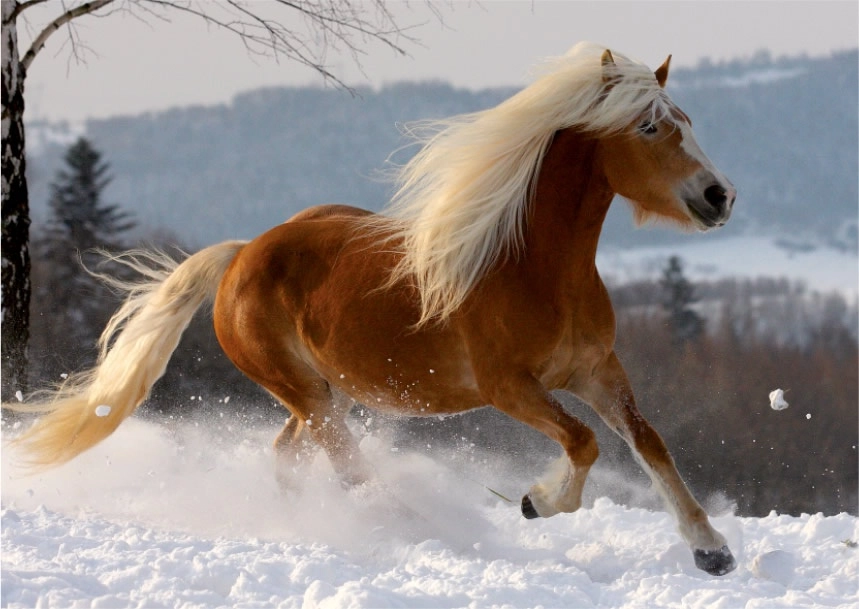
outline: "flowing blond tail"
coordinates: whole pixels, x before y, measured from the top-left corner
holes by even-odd
[[[155,382],[163,375],[170,357],[197,309],[207,300],[213,299],[220,281],[228,266],[245,242],[231,241],[209,247],[189,257],[180,264],[165,254],[158,252],[135,251],[109,258],[126,266],[143,275],[144,279],[134,282],[100,276],[109,286],[128,293],[126,300],[110,320],[99,341],[100,354],[95,367],[72,378],[55,392],[49,392],[38,402],[4,407],[19,411],[47,413],[13,442],[21,449],[27,465],[44,468],[65,463],[108,437],[146,398]]]

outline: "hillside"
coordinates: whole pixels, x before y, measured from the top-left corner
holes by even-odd
[[[377,210],[387,201],[390,186],[378,177],[390,154],[404,146],[396,125],[423,118],[437,118],[492,106],[514,93],[513,89],[467,91],[438,83],[396,83],[378,90],[359,89],[357,98],[336,90],[313,88],[271,88],[240,94],[229,105],[181,108],[159,113],[91,121],[81,126],[29,123],[31,197],[36,223],[45,213],[49,185],[66,141],[76,133],[84,132],[112,165],[114,179],[106,196],[137,214],[142,232],[169,231],[193,247],[228,238],[249,238],[308,206],[329,202],[342,202]],[[796,252],[824,245],[856,253],[857,237],[857,51],[820,59],[792,58],[773,59],[763,53],[748,61],[674,70],[668,85],[672,97],[691,116],[701,146],[736,185],[740,193],[731,224],[708,239],[766,234]],[[642,245],[684,243],[688,237],[667,229],[632,231],[630,215],[623,205],[615,205],[606,222],[605,244]],[[408,158],[409,150],[392,155],[396,163]]]

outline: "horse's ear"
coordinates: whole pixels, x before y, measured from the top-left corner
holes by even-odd
[[[613,88],[621,79],[617,65],[611,52],[609,49],[605,49],[601,57],[602,75],[603,89],[599,97],[601,103],[608,95]]]
[[[607,84],[611,83],[613,84],[617,79],[616,68],[616,64],[610,49],[605,49],[601,57],[601,61],[603,73],[603,82]]]
[[[660,87],[664,88],[667,81],[669,70],[670,62],[673,55],[668,55],[668,56],[664,63],[655,71],[655,75],[658,83]]]

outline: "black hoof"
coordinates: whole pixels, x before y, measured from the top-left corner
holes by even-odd
[[[694,550],[694,558],[696,566],[710,574],[716,576],[722,576],[734,570],[737,565],[735,560],[731,552],[727,546],[723,546],[720,550]]]
[[[534,507],[529,495],[527,494],[523,496],[521,504],[521,509],[523,516],[527,519],[535,519],[540,517],[540,516]]]

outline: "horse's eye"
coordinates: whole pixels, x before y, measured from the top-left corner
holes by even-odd
[[[651,135],[657,132],[658,128],[656,124],[650,121],[647,121],[639,125],[638,129],[641,134]]]

